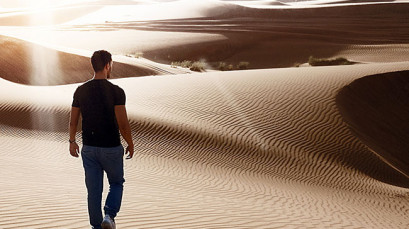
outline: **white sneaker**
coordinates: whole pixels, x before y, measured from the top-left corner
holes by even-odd
[[[105,216],[101,224],[102,228],[103,229],[116,229],[115,221],[108,215],[105,215]]]

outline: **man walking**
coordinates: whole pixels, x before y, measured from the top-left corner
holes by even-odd
[[[91,58],[91,62],[95,73],[93,78],[77,88],[73,97],[69,130],[70,134],[69,143],[70,154],[74,157],[79,157],[79,147],[75,139],[80,113],[82,116],[82,134],[83,146],[81,152],[85,174],[85,181],[88,193],[88,210],[90,223],[94,229],[116,229],[114,217],[115,218],[120,209],[122,199],[124,178],[123,161],[124,149],[121,144],[119,131],[127,143],[126,153],[130,152],[127,159],[132,158],[134,153],[134,147],[132,139],[130,126],[128,120],[125,105],[126,98],[123,89],[107,80],[110,76],[112,68],[112,57],[110,53],[104,50],[94,52]],[[105,217],[103,218],[101,206],[103,187],[103,174],[105,170],[110,186],[104,208]]]

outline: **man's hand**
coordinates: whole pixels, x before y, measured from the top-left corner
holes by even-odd
[[[70,154],[74,157],[79,157],[79,147],[77,143],[75,142],[71,143],[70,142],[70,146],[69,148]]]
[[[134,153],[134,147],[133,145],[129,146],[129,144],[126,149],[125,155],[126,153],[127,155],[129,151],[129,155],[125,158],[127,159],[131,159],[133,157]]]

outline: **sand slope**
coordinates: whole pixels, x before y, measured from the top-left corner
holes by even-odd
[[[345,119],[357,135],[372,149],[393,166],[409,177],[409,155],[407,151],[409,148],[408,138],[409,128],[408,98],[409,92],[409,71],[399,71],[397,72],[368,76],[357,80],[343,89],[341,91],[337,97],[338,104]]]
[[[336,98],[342,88],[365,76],[408,69],[408,62],[391,64],[375,64],[351,66],[281,69],[117,79],[111,81],[123,87],[127,94],[127,104],[138,155],[131,161],[126,161],[126,179],[123,209],[116,220],[121,228],[347,228],[405,228],[409,225],[408,188],[408,179],[385,163],[369,149],[367,145],[349,129],[345,112],[355,112],[347,107],[340,114]],[[45,87],[18,85],[1,79],[0,104],[0,118],[2,147],[0,166],[2,191],[0,216],[4,219],[0,224],[1,228],[87,228],[86,200],[81,161],[68,156],[67,134],[62,128],[67,125],[72,94],[77,85]],[[379,155],[387,155],[394,146],[380,142],[386,152],[378,151]],[[393,156],[400,157],[404,154],[394,152]],[[362,133],[372,135],[361,128]],[[18,121],[13,117],[22,117]]]
[[[83,82],[94,74],[90,62],[90,58],[92,51],[87,57],[60,51],[29,42],[10,37],[0,36],[0,61],[0,76],[5,79],[22,84],[37,85],[55,85],[71,83]],[[147,62],[139,61],[128,60],[124,57],[114,59],[114,66],[112,74],[112,78],[119,77],[130,77],[151,75],[164,74],[171,74],[172,72],[161,69],[154,65]]]
[[[395,0],[380,0],[382,1],[376,0],[354,0],[356,1],[350,0],[313,0],[311,1],[303,1],[297,2],[294,4],[313,5],[319,5],[324,4],[322,5],[329,4],[354,4],[371,3],[382,3],[391,2],[395,2]]]

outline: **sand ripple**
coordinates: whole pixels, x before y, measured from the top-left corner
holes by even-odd
[[[372,152],[364,142],[351,131],[338,109],[336,97],[340,89],[363,76],[408,69],[406,63],[296,69],[282,69],[151,77],[113,80],[127,92],[127,103],[138,154],[134,160],[126,162],[126,185],[123,208],[117,220],[121,228],[406,228],[409,223],[408,190],[396,185],[407,186],[407,179]],[[7,89],[0,92],[0,116],[2,149],[0,166],[2,191],[0,216],[7,220],[0,223],[1,228],[87,228],[85,197],[81,161],[68,156],[67,133],[63,131],[75,85],[52,87],[28,87],[0,81],[1,87]],[[42,114],[31,122],[25,113]],[[19,122],[10,121],[10,116],[21,117]],[[16,92],[24,88],[26,94]],[[33,125],[44,121],[45,125]],[[54,116],[53,122],[46,120]],[[42,95],[32,96],[41,91]]]

